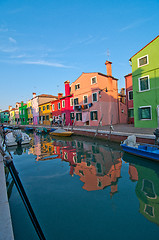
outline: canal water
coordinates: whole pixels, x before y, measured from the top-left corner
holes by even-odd
[[[133,157],[129,155],[123,154],[119,145],[114,143],[98,141],[87,138],[79,138],[75,137],[62,139],[47,135],[36,135],[36,133],[29,134],[32,139],[30,147],[18,148],[14,148],[10,149],[16,167],[32,206],[47,240],[87,240],[110,239],[114,240],[119,239],[142,239],[146,240],[151,239],[157,239],[159,235],[159,164]],[[9,174],[7,172],[7,186],[15,240],[33,240],[38,238],[30,219],[17,190]]]

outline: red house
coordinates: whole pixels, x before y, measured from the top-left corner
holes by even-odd
[[[73,101],[73,96],[70,92],[70,82],[68,81],[66,81],[64,82],[65,86],[65,95],[64,97],[62,93],[58,93],[58,99],[56,100],[51,102],[52,108],[52,116],[54,121],[52,122],[58,123],[58,120],[62,120],[65,126],[66,125],[72,125],[73,120],[74,118]]]
[[[125,81],[126,95],[127,108],[128,112],[128,123],[129,123],[133,124],[134,122],[134,114],[133,99],[133,93],[132,78],[132,73],[129,74],[125,76],[123,77],[125,77]]]

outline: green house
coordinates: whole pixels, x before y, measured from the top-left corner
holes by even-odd
[[[134,109],[134,123],[135,127],[150,128],[155,128],[159,127],[159,35],[157,37],[140,50],[135,55],[130,58],[130,62],[132,66],[133,93]]]
[[[9,111],[7,110],[0,112],[0,122],[3,123],[9,123]]]
[[[19,108],[19,113],[20,123],[23,125],[27,125],[28,123],[28,117],[27,104],[25,104],[22,102],[21,101],[21,106]]]

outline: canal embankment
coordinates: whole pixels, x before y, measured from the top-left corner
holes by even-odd
[[[0,240],[14,240],[14,236],[13,233],[11,217],[10,212],[9,204],[7,194],[6,183],[5,174],[3,158],[1,151],[0,152]],[[0,145],[1,143],[1,138],[0,140]]]
[[[135,135],[136,137],[137,142],[153,144],[155,143],[155,138],[154,134],[155,128],[135,128],[133,125],[129,124],[116,124],[118,125],[108,126],[100,126],[96,127],[86,126],[74,126],[73,129],[74,135],[78,135],[83,136],[105,140],[111,141],[118,142],[124,141],[127,137],[131,135]],[[23,128],[28,127],[32,127],[35,129],[39,127],[44,127],[49,129],[53,128],[57,128],[57,126],[52,126],[52,127],[44,125],[22,125],[19,127]],[[64,129],[72,130],[72,127],[64,127]]]

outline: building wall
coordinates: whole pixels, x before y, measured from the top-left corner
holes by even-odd
[[[134,116],[132,116],[132,113],[134,109],[133,103],[133,99],[129,99],[129,92],[133,92],[132,79],[132,73],[125,76],[125,80],[126,96],[126,100],[128,115],[128,123],[134,123]]]
[[[159,106],[159,80],[158,82],[159,76],[159,37],[158,37],[143,49],[131,58],[132,62],[132,70],[133,86],[134,108],[134,119],[135,127],[155,128],[159,125],[158,121],[157,106]],[[141,92],[139,90],[139,77],[149,76],[150,90],[145,91]],[[151,119],[145,120],[140,120],[140,112],[139,108],[144,107],[150,106],[151,108]],[[146,55],[148,55],[148,64],[144,66],[140,67],[138,67],[138,59]]]
[[[117,99],[118,95],[117,84],[117,80],[114,79],[98,73],[82,73],[82,74],[76,81],[71,84],[71,93],[73,93],[74,99],[77,98],[79,99],[79,105],[83,108],[82,106],[85,105],[83,101],[84,94],[88,96],[88,103],[89,107],[87,109],[79,111],[74,106],[75,115],[76,117],[76,113],[82,113],[82,121],[76,121],[75,125],[81,126],[87,124],[91,126],[97,126],[103,114],[102,125],[107,125],[111,124],[111,120],[113,124],[114,124],[118,123],[119,119],[118,118],[118,101]],[[98,119],[96,120],[91,120],[91,112],[95,111],[99,112],[98,113]],[[97,101],[94,102],[91,95],[95,93],[97,93]],[[98,83],[92,84],[91,83],[91,79],[96,76],[97,82]],[[80,89],[75,90],[75,84],[76,86],[79,82],[80,86]],[[107,91],[106,93],[106,89],[107,87]],[[92,106],[89,105],[92,104]]]
[[[50,103],[46,103],[38,106],[40,107],[38,108],[42,110],[41,111],[39,110],[39,120],[39,124],[50,125],[51,125],[50,118],[52,118],[51,103],[49,102]],[[49,109],[47,109],[47,106],[49,106]],[[43,107],[45,108],[43,111]]]

